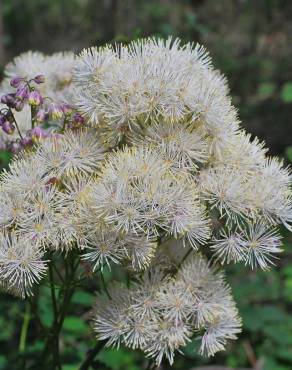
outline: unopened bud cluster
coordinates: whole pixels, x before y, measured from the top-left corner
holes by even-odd
[[[165,356],[173,364],[175,350],[180,350],[196,335],[201,343],[200,354],[210,356],[223,349],[241,331],[241,321],[229,287],[221,270],[222,264],[241,263],[252,268],[269,269],[283,249],[277,227],[282,224],[291,230],[292,214],[291,173],[278,158],[268,157],[265,145],[245,132],[240,126],[236,110],[232,105],[226,80],[212,65],[210,57],[202,46],[189,44],[181,46],[180,41],[147,39],[131,43],[127,46],[93,48],[85,50],[77,58],[70,54],[43,55],[39,53],[25,53],[8,66],[1,90],[9,86],[16,90],[2,96],[1,125],[5,141],[19,133],[21,151],[0,178],[0,282],[4,289],[23,298],[33,294],[34,285],[39,283],[46,273],[50,253],[70,253],[73,249],[94,273],[115,265],[129,273],[129,283],[112,282],[105,293],[100,293],[93,308],[93,326],[98,339],[105,340],[111,345],[140,349],[159,364]]]

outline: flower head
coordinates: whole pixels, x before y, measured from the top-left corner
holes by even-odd
[[[2,286],[7,290],[23,298],[32,294],[32,285],[40,281],[40,280],[46,271],[46,263],[43,259],[43,251],[23,236],[12,233],[10,234],[6,233],[4,234],[0,233],[0,277]]]

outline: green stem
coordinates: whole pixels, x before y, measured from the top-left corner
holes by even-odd
[[[100,271],[101,281],[106,294],[111,301],[112,299],[112,297],[111,297],[106,285],[106,284],[102,271]]]
[[[22,353],[26,352],[25,351],[27,334],[30,320],[30,305],[28,301],[25,306],[25,310],[23,322],[20,337],[19,348],[19,352]]]
[[[53,264],[53,268],[55,271],[61,282],[62,283],[64,283],[64,280],[62,276],[55,265],[56,264]]]
[[[93,363],[94,360],[97,355],[104,346],[105,342],[101,341],[99,342],[98,342],[94,348],[88,351],[86,358],[79,368],[79,370],[88,370]]]
[[[53,307],[54,315],[55,320],[57,320],[58,314],[57,302],[56,300],[55,287],[53,271],[53,265],[52,267],[53,262],[52,261],[49,265],[49,271],[50,283],[51,295]]]
[[[30,305],[32,314],[34,319],[36,320],[38,325],[42,332],[46,331],[45,330],[45,328],[41,321],[40,316],[39,318],[37,303],[36,299],[33,299],[36,297],[30,298],[32,297],[29,297],[27,298]]]
[[[53,269],[53,260],[49,265],[49,272],[50,284],[52,303],[54,315],[53,329],[52,332],[52,338],[53,356],[53,360],[54,368],[61,369],[60,355],[59,350],[59,331],[55,331],[54,328],[57,327],[58,317],[58,310],[55,291],[55,287]]]
[[[61,291],[63,293],[62,297],[62,301],[59,305],[59,309],[58,309],[55,289],[54,276],[54,267],[56,269],[52,260],[49,266],[49,272],[51,293],[52,303],[54,315],[54,321],[52,326],[47,336],[42,358],[43,359],[47,358],[52,352],[53,356],[53,369],[61,370],[61,363],[59,349],[59,338],[65,318],[69,308],[71,300],[75,290],[75,274],[79,264],[79,262],[75,263],[75,256],[71,255],[69,258],[65,258],[65,274],[64,278],[62,282]]]
[[[67,121],[67,117],[65,117],[63,121],[63,124],[61,129],[61,133],[64,133],[66,127]]]
[[[36,110],[34,106],[31,106],[31,121],[32,125],[31,128],[33,129],[35,126],[35,112]]]
[[[155,369],[155,362],[154,361],[150,359],[146,368],[146,370],[151,370]]]
[[[191,246],[180,262],[177,267],[177,270],[179,270],[184,261],[185,261],[190,254],[193,250],[193,249]]]

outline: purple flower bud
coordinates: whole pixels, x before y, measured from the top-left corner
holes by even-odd
[[[42,108],[38,109],[38,110],[35,117],[36,121],[40,123],[46,120],[47,116],[46,111],[43,109]]]
[[[59,181],[57,177],[53,177],[51,178],[47,181],[45,185],[46,185],[47,188],[49,188],[58,184]]]
[[[36,141],[40,139],[48,137],[48,135],[46,131],[40,127],[37,127],[33,128],[30,132],[31,140]]]
[[[13,133],[15,129],[14,123],[13,125],[11,122],[10,122],[6,120],[2,125],[2,128],[5,133],[9,135],[12,134],[13,134]]]
[[[34,81],[35,83],[40,84],[45,82],[45,76],[41,74],[36,76],[35,75]]]
[[[2,126],[2,125],[6,120],[6,115],[2,113],[0,113],[0,126]]]
[[[23,80],[23,78],[18,76],[16,76],[10,80],[10,85],[15,88],[18,88],[21,83]]]
[[[16,111],[20,112],[23,108],[24,106],[24,102],[22,101],[18,101],[16,102],[14,107]]]
[[[73,110],[72,106],[66,103],[64,103],[60,105],[60,107],[64,114],[67,115],[71,114]]]
[[[21,145],[24,147],[32,145],[32,140],[30,136],[28,135],[24,137],[20,140]]]
[[[85,120],[84,121],[84,117],[79,113],[75,113],[73,116],[73,124],[76,125],[83,125]]]
[[[43,99],[40,93],[36,90],[29,92],[28,101],[28,103],[32,106],[37,106],[43,103]]]
[[[7,104],[7,102],[10,98],[9,99],[9,94],[5,94],[7,95],[2,95],[1,98],[1,103],[6,104]]]
[[[59,104],[54,103],[50,105],[49,110],[50,115],[53,120],[57,120],[62,118],[63,114],[63,112]]]
[[[15,154],[19,153],[22,148],[22,146],[20,142],[21,141],[12,141],[7,145],[7,149],[14,154]]]
[[[13,107],[15,104],[15,94],[6,94],[1,97],[1,103],[2,103],[10,107]]]
[[[27,85],[21,85],[17,90],[15,94],[15,97],[20,100],[24,100],[28,98],[29,93],[29,89]]]

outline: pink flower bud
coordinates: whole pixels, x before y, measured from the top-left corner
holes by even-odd
[[[12,141],[7,145],[7,149],[12,153],[15,154],[19,153],[22,148],[20,141]]]
[[[47,188],[49,188],[58,184],[59,181],[57,177],[53,177],[51,178],[47,181],[45,185],[46,185]]]
[[[0,113],[0,126],[2,126],[2,125],[6,120],[6,114]]]
[[[38,109],[38,110],[35,117],[36,121],[40,123],[45,121],[47,117],[46,111],[43,109],[42,108]]]
[[[20,142],[22,146],[22,147],[26,147],[32,145],[32,140],[30,136],[28,135],[27,135],[21,139]]]
[[[54,103],[50,105],[49,112],[52,119],[55,120],[61,119],[63,115],[63,112],[59,104]]]
[[[23,78],[18,76],[16,76],[10,80],[10,85],[15,88],[19,87],[19,86],[23,80]]]
[[[45,82],[45,76],[41,74],[36,76],[35,75],[34,81],[35,83],[40,84]]]
[[[85,120],[84,121],[84,117],[79,113],[75,113],[73,117],[73,124],[76,125],[83,125]]]
[[[1,103],[2,103],[10,107],[13,107],[15,104],[15,94],[6,94],[1,97]]]
[[[32,139],[34,141],[38,141],[40,139],[48,137],[48,135],[46,131],[40,127],[36,127],[34,128],[30,131],[31,140]]]
[[[14,109],[15,107],[15,110],[19,112],[23,109],[24,105],[23,101],[17,101],[15,104]]]
[[[72,106],[66,103],[64,103],[60,105],[60,107],[64,114],[67,115],[71,114],[73,110]]]
[[[15,94],[15,97],[20,100],[24,100],[28,98],[29,93],[29,89],[27,85],[21,85],[17,90]]]
[[[28,103],[32,106],[37,106],[43,103],[43,99],[40,93],[36,90],[29,92],[28,101]]]
[[[15,126],[10,122],[7,120],[2,124],[2,128],[5,133],[9,135],[13,134],[14,130],[15,130]]]

